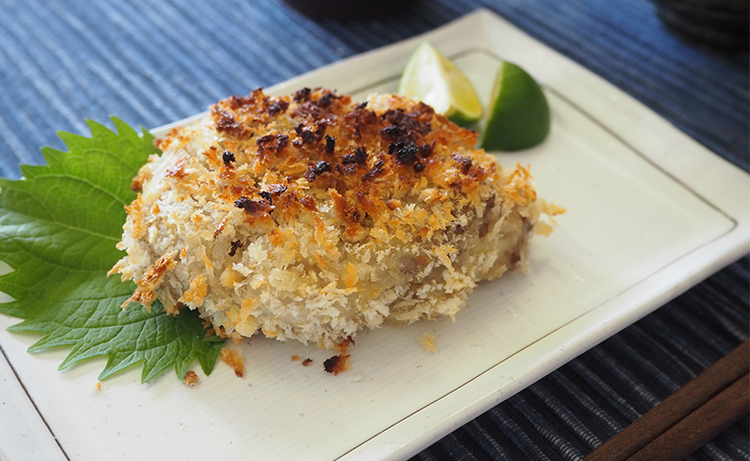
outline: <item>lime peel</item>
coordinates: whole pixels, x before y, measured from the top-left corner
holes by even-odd
[[[429,105],[438,113],[444,115],[459,125],[467,125],[476,122],[482,118],[483,114],[482,105],[470,81],[460,70],[456,65],[443,55],[432,45],[425,41],[420,44],[412,54],[406,66],[399,83],[398,93]]]
[[[494,151],[513,151],[530,148],[542,142],[548,135],[550,128],[550,112],[547,100],[539,84],[523,69],[515,64],[503,61],[497,73],[488,110],[488,118],[480,145],[484,149]]]

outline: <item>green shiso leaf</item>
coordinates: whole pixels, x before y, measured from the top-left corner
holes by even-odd
[[[119,119],[113,118],[116,132],[90,120],[91,137],[58,133],[70,152],[47,148],[41,149],[48,165],[38,166],[21,165],[25,180],[0,179],[0,260],[4,261],[14,270],[0,277],[0,290],[15,299],[0,305],[0,312],[25,320],[8,328],[14,332],[42,333],[43,337],[28,349],[33,352],[64,346],[73,348],[59,369],[65,369],[84,359],[108,355],[108,363],[98,378],[103,379],[133,364],[142,363],[142,382],[147,382],[172,365],[181,380],[196,358],[206,374],[211,373],[224,340],[206,334],[206,330],[197,312],[185,310],[176,316],[164,314],[159,303],[154,304],[151,312],[134,302],[125,311],[120,307],[136,288],[132,282],[121,282],[118,276],[107,277],[106,273],[123,255],[114,246],[119,242],[126,217],[124,207],[137,197],[130,187],[131,181],[150,154],[160,153],[153,145],[153,136],[145,130],[141,135]]]

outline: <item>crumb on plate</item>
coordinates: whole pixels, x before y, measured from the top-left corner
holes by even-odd
[[[183,379],[185,385],[191,386],[191,387],[196,385],[198,380],[198,376],[197,375],[194,371],[190,370],[188,370]]]
[[[235,350],[226,348],[222,348],[220,351],[221,360],[228,365],[233,368],[234,372],[237,377],[244,377],[244,362],[241,354]]]
[[[324,368],[326,372],[331,373],[337,375],[341,372],[349,370],[351,368],[349,360],[351,356],[349,355],[336,355],[331,357],[324,362]]]
[[[335,346],[335,348],[339,353],[339,355],[346,355],[347,351],[350,346],[355,346],[356,344],[354,340],[350,337],[347,337],[345,340]]]
[[[437,351],[437,347],[435,343],[435,335],[425,332],[419,337],[417,341],[421,345],[423,349],[429,352],[436,353]]]

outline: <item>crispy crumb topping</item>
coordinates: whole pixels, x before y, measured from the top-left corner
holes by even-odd
[[[271,215],[274,221],[294,217],[303,206],[332,199],[346,226],[346,234],[353,240],[363,235],[362,229],[372,228],[380,217],[392,210],[382,199],[388,191],[416,191],[434,183],[455,188],[457,193],[474,191],[479,183],[495,174],[494,163],[475,155],[476,132],[460,130],[425,104],[412,103],[396,95],[381,103],[394,108],[376,112],[364,104],[353,104],[350,98],[325,89],[304,89],[292,96],[268,97],[259,89],[245,97],[233,97],[220,102],[212,108],[212,118],[218,132],[223,135],[223,146],[233,148],[224,152],[222,172],[229,183],[214,192],[215,200],[232,203],[256,219]],[[262,177],[264,183],[274,177],[281,200],[273,200],[258,180]],[[247,134],[257,132],[260,124],[271,130],[256,139]],[[174,165],[174,177],[190,181],[189,175],[183,176],[179,165]],[[263,227],[269,223],[261,218],[247,223]],[[457,149],[462,151],[462,155],[454,155]]]

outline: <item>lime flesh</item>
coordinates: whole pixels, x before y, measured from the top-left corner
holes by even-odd
[[[464,126],[480,120],[483,114],[482,105],[475,91],[467,77],[448,59],[427,42],[423,42],[414,50],[400,79],[398,93],[432,106],[435,111]]]
[[[503,62],[496,76],[488,112],[488,119],[480,145],[484,149],[491,151],[513,151],[530,148],[542,142],[549,133],[550,125],[550,113],[548,103],[542,90],[535,80],[519,66],[509,62]]]

